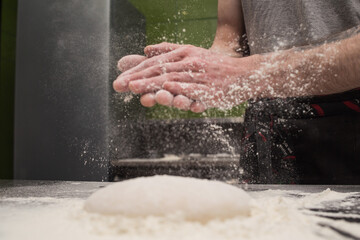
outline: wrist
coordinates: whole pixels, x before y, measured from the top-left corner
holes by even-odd
[[[308,74],[310,73],[309,68],[312,68],[317,63],[316,59],[312,59],[311,55],[302,50],[303,51],[295,51],[294,49],[286,50],[285,51],[275,52],[269,54],[263,55],[259,58],[260,60],[259,68],[254,71],[253,76],[256,80],[257,88],[261,90],[258,91],[257,97],[276,97],[280,98],[301,96],[308,95],[312,90],[314,86],[311,82],[314,76]]]
[[[258,54],[247,57],[249,66],[251,66],[247,69],[247,73],[244,76],[243,83],[245,87],[248,91],[247,96],[248,99],[272,97],[272,91],[270,91],[272,84],[271,85],[272,78],[270,68],[272,68],[272,61],[268,55],[263,55]]]
[[[210,51],[215,53],[220,54],[231,57],[238,58],[243,57],[242,53],[236,51],[238,48],[234,46],[223,45],[217,44],[213,44],[209,49]]]
[[[226,87],[229,97],[234,101],[234,105],[237,105],[249,99],[254,98],[262,97],[263,86],[263,82],[261,78],[259,70],[264,62],[264,56],[260,55],[251,55],[251,56],[240,58],[233,58],[232,61],[234,71],[231,78],[225,78],[224,85]]]

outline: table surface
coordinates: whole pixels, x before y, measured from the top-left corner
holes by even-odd
[[[85,199],[93,192],[110,184],[110,182],[83,182],[61,181],[39,181],[31,180],[33,181],[25,180],[0,180],[0,197],[46,197],[69,198],[80,198]],[[360,185],[269,185],[255,184],[241,185],[233,184],[240,187],[247,191],[264,191],[270,189],[275,190],[294,191],[298,191],[306,193],[312,193],[324,191],[328,188],[338,192],[360,192]]]
[[[319,193],[329,188],[335,192],[352,193],[350,197],[336,201],[319,208],[311,208],[305,209],[314,215],[326,218],[328,220],[334,220],[334,224],[323,226],[331,229],[347,239],[360,239],[360,237],[354,233],[337,228],[335,224],[337,220],[345,221],[354,224],[359,224],[359,230],[360,228],[360,185],[252,185],[236,185],[251,193],[255,193],[265,191],[270,189],[274,190],[291,191],[290,197],[300,198],[309,193]],[[110,184],[109,182],[80,182],[58,181],[40,181],[6,180],[0,180],[0,208],[8,205],[16,209],[16,204],[25,204],[14,201],[6,201],[6,199],[27,198],[39,198],[72,199],[85,199],[90,196],[93,192]],[[37,205],[46,204],[40,201]],[[34,203],[30,201],[28,208]],[[347,201],[350,204],[342,204]],[[338,215],[332,213],[342,213]]]

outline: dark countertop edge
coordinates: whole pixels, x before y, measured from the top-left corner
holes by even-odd
[[[318,192],[323,191],[329,188],[334,191],[341,192],[360,192],[360,185],[289,185],[255,184],[241,184],[235,183],[231,185],[237,186],[247,191],[254,191],[277,190],[293,191],[312,192]],[[108,185],[114,182],[107,182],[85,181],[69,181],[47,180],[0,180],[0,189],[6,188],[28,186],[47,186],[60,185],[77,186],[81,188],[82,185],[87,189],[92,188],[92,187],[96,188]]]

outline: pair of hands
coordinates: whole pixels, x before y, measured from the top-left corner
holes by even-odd
[[[184,110],[190,110],[194,112],[202,112],[209,108],[215,108],[228,109],[243,102],[252,97],[258,88],[256,83],[249,80],[250,73],[258,66],[257,57],[236,58],[213,52],[209,50],[189,45],[181,45],[169,43],[162,43],[155,45],[147,46],[144,51],[147,56],[134,55],[124,56],[118,63],[119,70],[123,72],[113,83],[114,89],[118,92],[125,92],[130,91],[136,94],[141,94],[141,104],[146,107],[154,106],[156,103],[167,106],[172,106]]]

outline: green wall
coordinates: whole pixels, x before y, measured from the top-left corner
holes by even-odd
[[[128,0],[146,17],[146,28],[147,44],[156,44],[164,41],[182,44],[190,44],[201,47],[208,48],[211,46],[215,35],[217,22],[217,0]],[[191,118],[214,117],[229,117],[242,116],[244,112],[244,106],[239,106],[227,111],[221,111],[214,109],[210,109],[201,114],[196,114],[189,111],[185,112],[172,108],[157,105],[147,110],[147,118],[171,119],[176,118]]]
[[[13,133],[14,111],[14,93],[15,71],[15,59],[16,37],[16,24],[17,4],[17,0],[1,0],[1,38],[0,42],[1,46],[0,79],[0,179],[11,179],[13,176]]]
[[[217,0],[134,0],[130,0],[137,9],[145,16],[146,20],[147,44],[153,44],[165,41],[188,44],[192,44],[197,46],[201,46],[206,48],[210,47],[215,33],[217,20]]]

